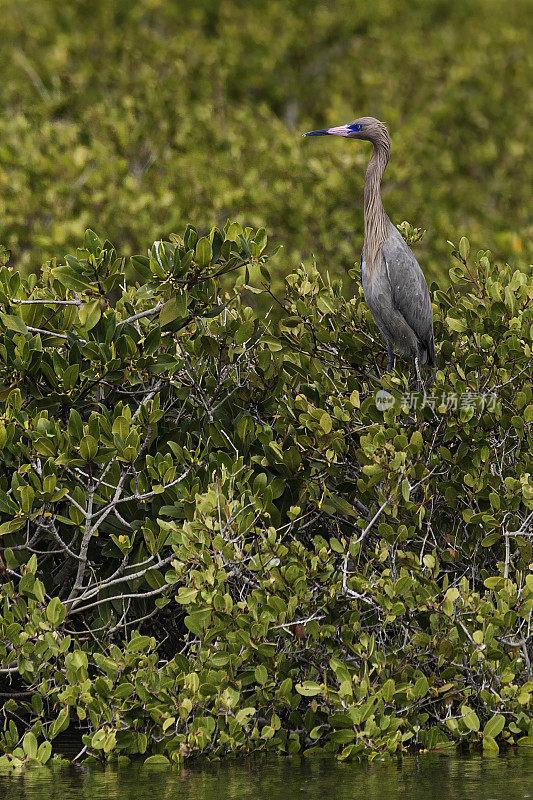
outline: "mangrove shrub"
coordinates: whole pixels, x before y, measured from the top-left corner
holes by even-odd
[[[500,746],[533,744],[530,630],[533,603],[532,548],[532,282],[525,273],[493,261],[488,251],[471,254],[465,238],[453,252],[452,289],[432,289],[438,350],[436,384],[424,395],[410,393],[406,368],[384,374],[384,347],[359,289],[348,301],[336,282],[303,265],[287,277],[284,297],[271,290],[266,234],[231,223],[200,238],[193,226],[128,262],[89,230],[79,251],[27,278],[5,264],[0,268],[0,533],[3,543],[0,624],[1,745],[3,766],[51,759],[59,732],[79,729],[85,753],[102,759],[140,754],[161,761],[262,750],[278,753],[332,752],[344,759],[463,744],[497,752]],[[255,311],[256,294],[267,296],[272,313]]]

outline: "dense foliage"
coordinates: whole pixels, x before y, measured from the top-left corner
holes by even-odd
[[[36,270],[44,260],[76,248],[86,228],[95,225],[128,256],[193,219],[202,228],[237,217],[244,225],[265,226],[284,247],[275,272],[285,273],[312,255],[335,276],[342,276],[358,257],[362,240],[362,183],[370,146],[353,142],[301,140],[301,132],[372,113],[390,124],[393,157],[384,178],[385,206],[396,224],[406,219],[429,231],[419,249],[425,272],[443,286],[447,278],[447,238],[456,241],[464,234],[516,267],[532,262],[531,188],[533,184],[530,0],[375,0],[371,3],[351,0],[204,0],[187,3],[158,0],[65,2],[57,0],[0,0],[2,27],[0,101],[4,112],[0,118],[0,241],[11,249],[16,266]]]
[[[532,547],[532,281],[522,272],[494,262],[487,250],[471,255],[467,239],[460,240],[449,291],[433,290],[438,370],[431,396],[411,395],[405,370],[383,375],[383,347],[360,291],[346,301],[338,284],[303,266],[288,276],[283,300],[271,293],[265,233],[229,224],[200,239],[194,227],[132,260],[141,282],[126,281],[127,261],[89,230],[82,250],[26,279],[5,265],[0,271],[0,364],[1,396],[0,534],[3,538],[0,649],[3,765],[49,760],[56,735],[71,726],[82,728],[85,753],[104,758],[144,753],[157,760],[267,749],[278,753],[335,752],[342,758],[482,742],[490,752],[505,744],[532,745],[530,631],[533,604]],[[278,315],[260,315],[247,305],[251,292],[265,292]],[[255,287],[246,288],[251,266],[262,275]],[[235,280],[230,294],[219,288],[230,274]]]

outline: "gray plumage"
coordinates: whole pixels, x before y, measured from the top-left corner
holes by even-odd
[[[416,362],[420,365],[434,366],[433,314],[428,289],[423,273],[415,257],[398,230],[389,222],[389,232],[377,257],[379,261],[372,271],[366,267],[364,246],[361,261],[361,271],[363,291],[373,317],[387,344],[388,350],[387,370],[392,369],[394,365],[393,350],[397,351],[399,355],[414,364],[415,370],[419,371]]]
[[[373,145],[373,153],[366,172],[364,195],[364,217],[365,235],[361,260],[361,272],[363,292],[373,317],[387,344],[387,371],[394,368],[394,351],[413,364],[418,388],[422,386],[420,367],[424,365],[431,369],[430,385],[433,379],[435,361],[434,354],[433,317],[428,287],[417,260],[398,230],[391,222],[383,207],[381,197],[381,179],[390,155],[390,137],[384,124],[373,117],[362,117],[346,125],[308,133],[303,135],[334,135],[370,141]]]

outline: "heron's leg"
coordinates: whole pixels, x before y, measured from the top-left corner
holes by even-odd
[[[436,365],[433,365],[430,369],[430,373],[429,378],[426,382],[426,387],[430,388],[434,385],[436,376],[436,372],[437,370]]]
[[[394,369],[395,359],[393,349],[389,342],[387,344],[387,364],[386,371],[389,372]]]
[[[419,358],[417,354],[414,359],[414,363],[416,375],[417,391],[420,392],[422,391],[422,379],[420,369]]]

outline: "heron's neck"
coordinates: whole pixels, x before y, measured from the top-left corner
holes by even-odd
[[[390,141],[387,135],[382,144],[378,142],[373,143],[373,153],[366,172],[364,191],[364,220],[365,238],[364,242],[365,258],[365,264],[371,272],[378,260],[383,244],[388,235],[389,220],[382,203],[381,196],[381,179],[389,158],[390,150]]]

